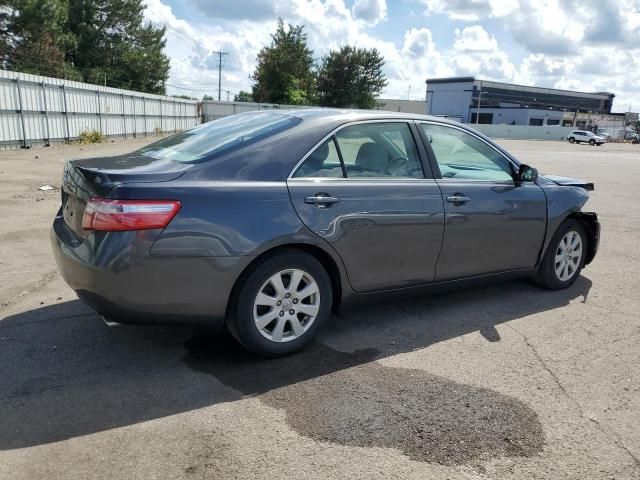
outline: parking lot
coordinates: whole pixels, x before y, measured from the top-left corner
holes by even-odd
[[[367,306],[331,320],[312,349],[291,357],[270,361],[250,358],[229,337],[190,327],[108,326],[79,301],[58,275],[50,250],[48,228],[59,206],[60,178],[65,159],[127,152],[149,141],[144,139],[90,146],[67,146],[0,152],[0,479],[268,478],[563,479],[640,479],[640,198],[640,149],[637,145],[611,144],[600,147],[541,141],[498,141],[522,160],[548,173],[594,180],[596,189],[585,209],[598,212],[603,230],[599,255],[569,290],[544,291],[523,280]],[[49,184],[55,189],[42,192],[38,187]]]

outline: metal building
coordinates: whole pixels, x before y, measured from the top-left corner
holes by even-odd
[[[565,112],[610,114],[615,94],[604,92],[590,93],[510,84],[476,79],[475,77],[429,78],[426,85],[427,114],[454,117],[465,123],[524,125],[547,126],[562,125]]]

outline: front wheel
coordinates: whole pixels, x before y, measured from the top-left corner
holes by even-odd
[[[567,219],[558,229],[552,239],[543,258],[535,278],[536,283],[553,290],[568,288],[578,277],[584,265],[588,240],[583,225],[575,219]]]
[[[568,143],[575,143],[575,138],[573,137],[569,137],[568,141],[570,142]]]
[[[596,142],[594,141],[596,140],[591,139],[590,141],[589,139],[589,144],[592,146],[594,146]]]
[[[263,356],[274,357],[286,355],[302,349],[314,339],[320,326],[330,315],[332,300],[332,290],[330,278],[321,263],[311,256],[294,250],[287,250],[268,258],[257,266],[243,279],[227,319],[229,329],[236,339],[252,353]]]

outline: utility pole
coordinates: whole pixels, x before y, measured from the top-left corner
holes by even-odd
[[[479,94],[477,107],[476,118],[476,124],[479,124],[480,106],[481,102],[482,90],[482,81],[480,81],[479,90]]]
[[[222,59],[223,55],[228,55],[228,52],[216,51],[211,52],[218,55],[219,65],[218,93],[218,101],[221,101],[221,81],[222,63]]]

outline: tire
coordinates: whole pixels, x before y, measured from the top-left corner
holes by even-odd
[[[546,288],[553,290],[557,290],[566,288],[573,284],[579,276],[581,271],[584,266],[589,241],[584,226],[578,221],[574,219],[567,219],[559,227],[553,237],[542,260],[535,278],[536,283]],[[557,262],[557,258],[566,253],[568,255],[559,262]],[[576,258],[576,244],[580,246],[579,254]],[[572,233],[579,237],[579,241],[574,242]],[[567,249],[566,246],[571,244],[572,242],[575,247]],[[563,263],[567,265],[566,272],[562,267]],[[569,243],[564,243],[566,238]]]
[[[589,139],[589,144],[592,146],[594,146],[596,142],[594,141],[596,140],[591,139],[590,141]]]
[[[569,137],[568,141],[570,142],[568,143],[575,143],[575,138],[573,137]]]
[[[320,262],[310,255],[293,249],[282,251],[264,260],[245,275],[234,296],[227,319],[227,325],[235,338],[250,352],[259,356],[272,357],[284,356],[305,348],[315,337],[320,327],[330,315],[332,302],[332,285],[328,274]],[[291,281],[298,282],[297,288],[293,288]],[[279,277],[280,285],[276,287]],[[262,318],[262,325],[258,324]]]

